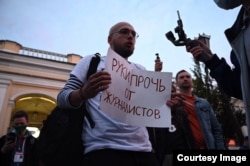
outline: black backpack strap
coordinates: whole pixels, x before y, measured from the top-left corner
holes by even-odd
[[[98,53],[96,53],[94,57],[93,56],[90,62],[89,68],[87,74],[87,79],[93,74],[97,71],[97,67],[100,61],[100,54]]]
[[[100,61],[100,54],[98,53],[96,53],[94,57],[93,56],[90,62],[89,68],[87,74],[87,79],[93,74],[97,71],[97,67]],[[92,129],[93,127],[94,129],[95,124],[89,113],[86,109],[86,108],[84,108],[84,116],[86,117],[89,122],[89,123]],[[84,107],[87,107],[85,105],[85,104],[84,102]]]

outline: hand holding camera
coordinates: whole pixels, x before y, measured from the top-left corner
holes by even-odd
[[[6,136],[5,143],[1,149],[2,154],[3,153],[6,153],[15,147],[16,138],[17,138],[16,134],[14,130],[11,130]]]
[[[6,141],[9,142],[15,142],[16,138],[16,133],[12,131],[10,132],[6,135]]]
[[[193,54],[194,59],[205,63],[210,60],[213,56],[213,55],[210,49],[202,42],[198,40],[189,40],[191,41],[187,42],[186,46],[186,50],[191,53]]]
[[[12,141],[7,141],[6,139],[6,141],[2,148],[1,149],[1,153],[6,153],[10,151],[11,149],[15,148],[15,145],[16,143]]]
[[[162,69],[163,63],[160,58],[158,53],[154,54],[156,55],[155,64],[155,70],[156,72],[160,72]]]
[[[187,36],[184,31],[183,26],[182,20],[181,20],[179,11],[177,11],[178,17],[177,24],[178,24],[176,28],[175,29],[175,33],[177,33],[179,38],[180,39],[176,39],[173,33],[170,31],[167,33],[166,34],[167,39],[171,41],[175,46],[186,46],[186,49],[187,51],[192,53],[194,58],[196,61],[200,61],[205,63],[210,60],[213,56],[211,50],[206,46],[207,45],[199,40],[192,40],[189,38]]]

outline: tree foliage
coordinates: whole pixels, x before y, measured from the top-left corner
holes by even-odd
[[[216,110],[221,102],[220,93],[220,92],[214,80],[209,76],[209,72],[208,69],[203,66],[198,62],[195,62],[194,69],[191,69],[194,75],[193,79],[194,87],[194,94],[198,96],[202,97],[208,100],[208,101],[212,106],[214,110]]]

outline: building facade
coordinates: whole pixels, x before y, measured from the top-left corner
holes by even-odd
[[[57,94],[64,85],[69,76],[69,74],[75,65],[81,58],[81,56],[73,54],[64,55],[56,53],[40,50],[24,47],[20,44],[16,42],[8,40],[0,40],[0,136],[5,135],[11,125],[11,118],[14,112],[22,109],[28,113],[31,130],[35,132],[37,130],[41,127],[43,122],[53,109],[55,107]]]

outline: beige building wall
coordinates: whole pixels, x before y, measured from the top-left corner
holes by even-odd
[[[65,83],[69,76],[69,74],[75,65],[81,58],[79,55],[70,54],[69,59],[67,59],[67,55],[63,57],[64,61],[53,60],[49,58],[45,58],[44,54],[49,57],[53,56],[64,56],[60,55],[45,51],[25,48],[24,51],[33,53],[30,55],[25,55],[20,53],[24,48],[18,43],[6,40],[0,40],[0,137],[6,133],[11,124],[11,115],[16,111],[22,109],[28,112],[30,125],[36,127],[41,127],[43,121],[56,105],[56,98],[58,93]],[[73,63],[69,60],[75,61]]]

